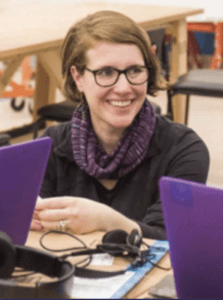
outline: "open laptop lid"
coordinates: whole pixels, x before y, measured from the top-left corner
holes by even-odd
[[[170,248],[170,256],[174,274],[176,287],[178,298],[197,298],[204,299],[223,298],[223,190],[218,188],[206,186],[205,184],[197,183],[185,180],[168,177],[162,177],[159,182],[160,194],[168,240]]]
[[[48,137],[37,139],[23,143],[2,147],[0,149],[0,230],[6,233],[11,237],[14,244],[23,245],[25,244],[27,238],[36,201],[38,194],[39,194],[51,146],[51,139]]]

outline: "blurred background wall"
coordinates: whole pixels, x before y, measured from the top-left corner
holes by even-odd
[[[223,21],[223,1],[217,0],[187,0],[185,1],[173,0],[121,0],[106,0],[110,2],[131,3],[138,3],[156,5],[162,5],[167,6],[171,5],[175,6],[194,7],[203,8],[205,9],[205,13],[201,15],[190,17],[189,20],[195,20],[218,19],[222,19]],[[30,2],[45,2],[43,3],[52,2],[59,2],[63,3],[72,2],[84,2],[84,0],[0,0],[0,8],[4,6],[9,4],[12,5],[29,5]],[[97,2],[98,1],[92,0],[89,1],[93,2]]]

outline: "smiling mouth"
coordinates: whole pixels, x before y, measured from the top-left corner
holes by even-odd
[[[108,101],[112,106],[123,107],[129,106],[133,101],[134,100],[128,100],[126,101]]]

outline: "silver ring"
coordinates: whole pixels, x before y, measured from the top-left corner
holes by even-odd
[[[59,222],[59,229],[61,232],[65,232],[66,230],[66,225],[64,221],[62,220],[60,221]]]

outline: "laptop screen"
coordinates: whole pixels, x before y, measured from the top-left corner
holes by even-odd
[[[38,139],[18,144],[11,145],[0,148],[0,230],[4,232],[10,236],[14,244],[23,245],[25,244],[28,234],[37,197],[39,193],[46,166],[48,159],[51,146],[51,139],[48,137]]]
[[[170,250],[170,257],[174,273],[177,294],[179,298],[208,299],[219,298],[223,298],[223,283],[222,285],[223,276],[223,189],[208,186],[203,184],[190,181],[168,177],[162,177],[159,182],[160,194],[166,229]]]

